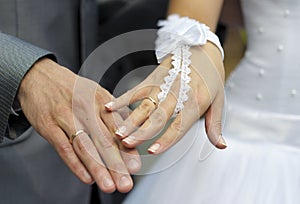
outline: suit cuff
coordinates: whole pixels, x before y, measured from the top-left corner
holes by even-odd
[[[10,136],[5,134],[8,125],[8,121],[12,106],[17,93],[18,88],[22,79],[27,72],[32,66],[35,62],[44,57],[48,57],[55,60],[55,56],[47,50],[42,49],[30,44],[23,41],[17,38],[0,32],[0,44],[1,50],[0,54],[0,143],[3,138],[1,138],[5,136],[9,137]]]

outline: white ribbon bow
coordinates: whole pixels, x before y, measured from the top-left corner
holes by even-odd
[[[176,14],[168,16],[167,20],[162,20],[158,22],[158,26],[161,27],[158,31],[158,37],[156,41],[156,56],[159,63],[163,61],[165,57],[178,47],[181,45],[186,45],[191,46],[202,45],[206,44],[208,39],[208,35],[209,27],[204,24],[202,24],[195,20],[185,17],[181,18]]]

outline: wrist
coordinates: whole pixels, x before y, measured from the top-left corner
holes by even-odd
[[[176,49],[184,45],[191,47],[196,46],[205,46],[209,42],[214,44],[218,48],[223,60],[224,56],[224,52],[217,35],[212,32],[209,27],[193,19],[186,17],[181,17],[177,14],[169,15],[166,20],[159,21],[157,25],[161,28],[158,31],[158,37],[156,41],[156,56],[159,63],[161,63],[166,56],[171,53]]]
[[[213,43],[208,41],[205,45],[201,46],[197,46],[201,48],[206,54],[209,59],[215,66],[214,66],[217,70],[221,77],[224,83],[225,79],[225,72],[224,65],[223,61],[222,56],[218,47],[216,47]],[[195,49],[192,46],[191,50]]]

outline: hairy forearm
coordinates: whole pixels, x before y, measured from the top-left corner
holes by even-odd
[[[194,19],[198,20],[200,22],[205,24],[210,27],[212,31],[215,31],[216,27],[219,17],[223,2],[223,0],[170,0],[168,12],[168,14],[178,14],[181,16],[187,16]]]

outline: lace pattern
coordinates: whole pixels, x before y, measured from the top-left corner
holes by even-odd
[[[161,27],[158,31],[158,37],[156,41],[156,56],[159,64],[170,54],[172,54],[172,67],[169,71],[169,75],[164,78],[164,83],[160,86],[161,92],[157,95],[159,103],[163,102],[166,98],[175,80],[180,73],[180,85],[178,98],[176,106],[174,112],[175,115],[179,113],[184,107],[184,103],[188,100],[188,93],[191,87],[189,85],[191,78],[188,76],[191,72],[190,66],[191,62],[190,60],[191,52],[189,51],[190,47],[195,46],[204,45],[208,41],[210,41],[216,45],[219,49],[223,59],[224,53],[218,38],[214,33],[210,31],[209,27],[193,19],[186,17],[180,17],[177,15],[171,15],[165,20],[159,21],[157,25]]]
[[[189,76],[190,72],[191,74],[191,70],[189,67],[191,63],[190,59],[188,58],[191,56],[191,52],[189,50],[190,46],[185,45],[181,45],[172,52],[172,63],[173,67],[169,70],[169,75],[164,78],[165,83],[160,86],[161,91],[158,95],[158,97],[159,103],[163,102],[166,98],[175,80],[178,76],[180,73],[180,87],[179,94],[176,106],[174,111],[174,115],[178,114],[184,107],[184,103],[188,100],[188,96],[187,94],[190,89],[189,82],[190,84],[191,79]]]

